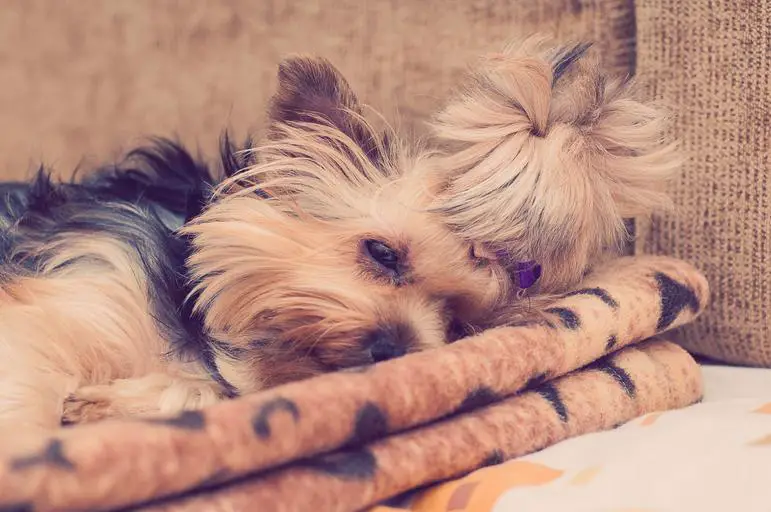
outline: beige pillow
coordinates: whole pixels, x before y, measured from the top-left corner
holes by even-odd
[[[676,214],[654,220],[646,241],[646,251],[672,255],[688,260],[705,272],[711,284],[713,298],[711,307],[698,321],[681,331],[680,340],[684,347],[696,353],[733,363],[771,366],[771,189],[771,12],[771,0],[740,1],[728,0],[637,0],[636,5],[638,44],[637,77],[648,85],[650,93],[676,110],[675,133],[682,141],[688,160],[683,174],[675,190]]]

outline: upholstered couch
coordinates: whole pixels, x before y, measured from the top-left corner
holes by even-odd
[[[711,307],[694,323],[679,331],[677,340],[690,351],[713,361],[704,367],[707,403],[688,411],[649,416],[628,427],[594,437],[584,436],[510,465],[474,474],[500,493],[522,485],[564,486],[550,494],[507,494],[494,510],[505,511],[507,502],[521,510],[566,510],[584,500],[598,508],[612,492],[625,494],[647,510],[768,510],[771,496],[756,477],[771,471],[768,460],[736,446],[768,447],[771,442],[771,369],[751,369],[738,366],[771,367],[771,92],[771,0],[330,0],[308,1],[270,0],[131,0],[0,0],[0,177],[13,180],[28,176],[42,159],[64,178],[80,165],[111,160],[147,135],[175,136],[211,154],[222,129],[230,126],[237,134],[260,127],[266,103],[275,85],[276,64],[284,55],[297,52],[322,54],[345,73],[361,98],[405,130],[421,133],[423,121],[438,107],[465,68],[480,53],[499,48],[507,39],[539,31],[562,37],[594,40],[603,51],[606,65],[618,73],[635,75],[642,93],[663,102],[674,114],[673,134],[681,141],[687,164],[672,191],[677,211],[664,217],[636,220],[636,251],[671,255],[691,262],[706,274],[712,289]],[[685,446],[711,446],[726,464],[705,456],[709,450],[677,450]],[[567,482],[556,468],[579,467]],[[576,494],[575,486],[595,485],[590,494]],[[613,468],[613,478],[604,481],[603,467]],[[636,474],[662,478],[640,483]],[[451,510],[493,510],[482,506]]]

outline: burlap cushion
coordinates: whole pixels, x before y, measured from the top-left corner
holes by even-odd
[[[178,135],[186,142],[200,142],[205,149],[213,150],[222,127],[229,123],[239,132],[260,122],[266,101],[274,88],[277,61],[289,52],[310,52],[326,56],[339,66],[364,101],[384,110],[390,121],[395,121],[394,111],[398,106],[401,124],[409,127],[435,110],[459,75],[480,52],[499,49],[504,40],[538,31],[596,39],[604,50],[610,66],[627,73],[634,56],[633,0],[447,0],[393,1],[325,0],[303,2],[290,0],[247,0],[178,2],[151,0],[99,2],[60,2],[48,0],[2,0],[0,24],[0,178],[23,177],[41,156],[67,174],[78,161],[109,158],[147,134]]]
[[[712,309],[681,333],[681,343],[693,352],[735,363],[771,366],[771,338],[769,331],[771,308],[771,168],[768,163],[771,145],[771,0],[637,0],[638,46],[637,76],[650,86],[650,92],[674,108],[676,113],[675,132],[683,141],[688,160],[684,173],[675,190],[676,214],[654,220],[647,242],[647,250],[673,255],[690,261],[706,272],[713,291]]]

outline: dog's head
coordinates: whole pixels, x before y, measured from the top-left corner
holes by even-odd
[[[559,45],[537,35],[482,59],[457,97],[433,121],[435,137],[445,145],[440,171],[446,187],[434,206],[462,237],[505,255],[511,261],[534,260],[542,264],[541,292],[559,292],[576,283],[594,263],[618,254],[628,239],[624,220],[643,217],[670,206],[665,187],[680,168],[681,158],[667,134],[668,117],[652,103],[640,101],[633,83],[626,77],[612,77],[602,68],[597,50],[586,44]]]
[[[194,237],[195,250],[189,263],[199,284],[197,301],[210,334],[232,353],[238,364],[219,361],[224,376],[242,390],[279,383],[326,371],[375,362],[446,343],[485,326],[490,313],[508,300],[511,290],[509,277],[502,265],[479,253],[447,226],[439,213],[429,211],[434,194],[426,177],[435,175],[430,152],[410,153],[389,129],[378,130],[363,118],[360,105],[344,78],[325,59],[293,58],[280,64],[279,88],[271,106],[269,139],[254,151],[256,163],[224,183],[220,196],[197,221],[186,228]]]
[[[388,128],[378,129],[364,119],[358,100],[343,77],[325,59],[293,58],[280,65],[278,90],[270,109],[269,137],[253,151],[255,162],[226,181],[212,205],[186,229],[193,237],[192,273],[197,282],[197,306],[219,351],[218,364],[225,378],[244,392],[337,369],[376,362],[453,341],[475,331],[512,320],[532,303],[517,300],[523,285],[521,265],[528,260],[543,265],[545,290],[558,293],[573,284],[589,266],[621,237],[623,216],[644,213],[664,200],[657,190],[672,168],[669,149],[660,141],[660,115],[629,97],[625,84],[606,80],[592,60],[582,61],[583,46],[562,50],[527,44],[490,59],[472,80],[471,87],[440,114],[435,127],[442,150],[409,149]]]

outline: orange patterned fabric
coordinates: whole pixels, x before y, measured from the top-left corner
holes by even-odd
[[[705,307],[709,293],[705,278],[689,264],[666,257],[621,258],[588,278],[581,288],[557,300],[547,311],[550,319],[542,323],[494,329],[455,344],[372,366],[323,376],[164,419],[115,421],[75,427],[45,442],[37,452],[0,460],[0,510],[99,510],[140,505],[150,510],[297,510],[357,511],[409,490],[546,447],[568,437],[615,426],[647,412],[686,406],[701,397],[700,370],[686,353],[666,341],[631,345],[693,320]]]

